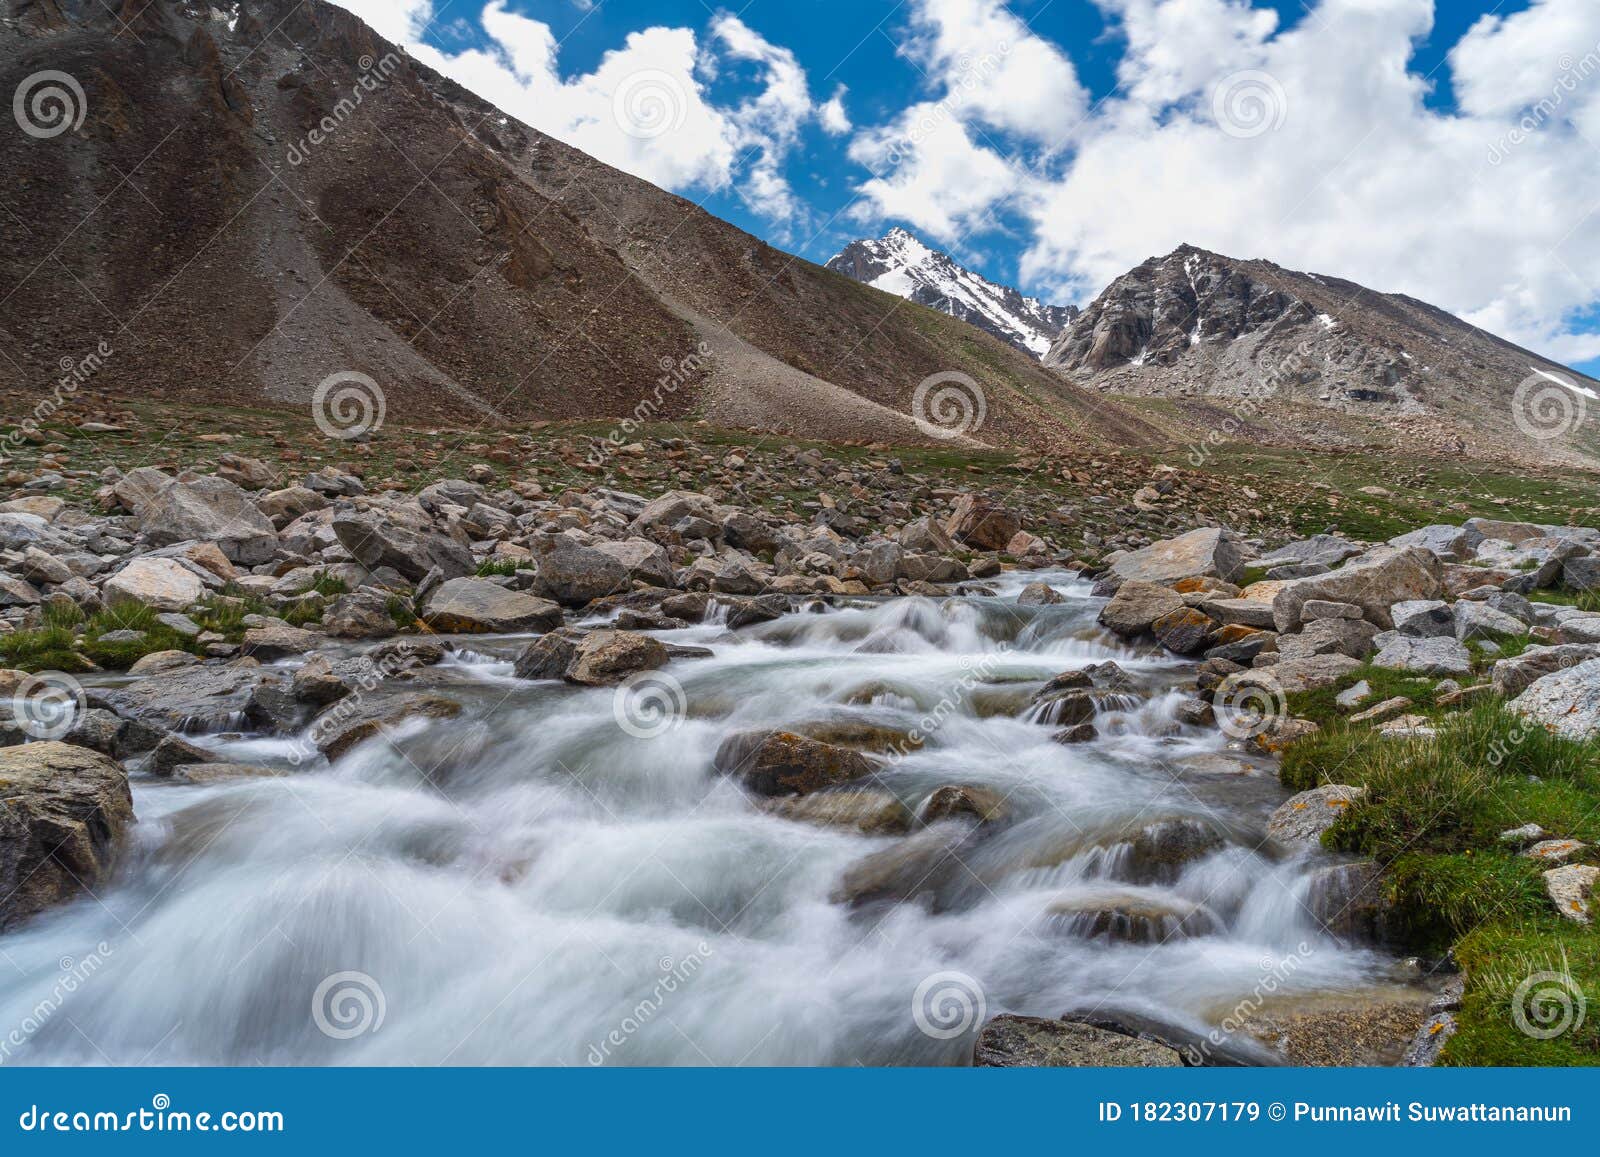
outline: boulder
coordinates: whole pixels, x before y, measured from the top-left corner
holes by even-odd
[[[969,785],[948,785],[936,789],[923,805],[918,815],[919,821],[927,826],[942,820],[965,816],[984,822],[997,822],[1005,819],[1008,811],[1004,797],[990,789]]]
[[[1406,671],[1438,677],[1471,675],[1473,658],[1465,646],[1453,638],[1415,638],[1392,634],[1379,636],[1380,649],[1371,661],[1373,665],[1387,669]]]
[[[1140,580],[1130,580],[1124,582],[1099,614],[1099,622],[1113,632],[1125,638],[1132,638],[1148,632],[1156,620],[1185,609],[1184,597],[1164,586]]]
[[[1442,558],[1453,561],[1463,561],[1471,555],[1472,549],[1481,538],[1464,528],[1445,524],[1434,524],[1388,539],[1388,545],[1401,548],[1418,547],[1429,550]]]
[[[261,626],[247,629],[242,639],[241,653],[262,662],[270,662],[303,654],[326,643],[326,637],[317,632],[293,626],[281,620],[271,619]]]
[[[666,646],[658,640],[640,633],[617,630],[597,630],[586,634],[576,646],[564,676],[567,681],[583,685],[598,686],[617,684],[635,672],[659,668],[668,662],[669,654]]]
[[[1578,643],[1544,647],[1530,647],[1518,656],[1497,660],[1491,671],[1491,683],[1495,694],[1508,699],[1514,698],[1540,678],[1592,659],[1600,659],[1600,643]]]
[[[1600,867],[1581,865],[1568,865],[1544,871],[1542,875],[1546,892],[1559,913],[1566,918],[1580,924],[1589,924],[1592,920],[1591,906],[1596,883],[1600,878]]]
[[[1527,632],[1526,623],[1485,603],[1463,600],[1454,605],[1454,633],[1456,638],[1464,642],[1473,639],[1493,639],[1504,636],[1520,636]]]
[[[1274,811],[1268,822],[1267,834],[1282,843],[1291,844],[1317,843],[1321,837],[1365,792],[1364,788],[1341,785],[1325,785],[1295,795]]]
[[[453,718],[462,711],[459,703],[441,695],[421,692],[408,692],[399,694],[352,696],[334,703],[313,721],[309,736],[330,763],[369,738],[383,734],[411,718]]]
[[[1361,607],[1366,619],[1385,629],[1392,627],[1390,607],[1400,601],[1434,598],[1440,591],[1440,563],[1437,555],[1417,547],[1398,548],[1385,546],[1375,549],[1324,575],[1292,580],[1278,588],[1273,599],[1274,619],[1279,632],[1291,631],[1300,623],[1303,604],[1313,599],[1352,603]]]
[[[0,927],[5,927],[97,887],[109,874],[118,844],[134,817],[127,775],[114,759],[85,747],[46,740],[0,750]]]
[[[1205,649],[1217,626],[1215,622],[1200,611],[1192,608],[1185,607],[1164,615],[1152,622],[1149,628],[1160,643],[1170,651],[1182,655],[1194,655]]]
[[[763,796],[806,795],[870,776],[882,767],[881,762],[854,750],[783,731],[755,731],[738,733],[723,741],[714,756],[713,765],[718,773],[737,779],[746,789]]]
[[[1405,635],[1422,638],[1439,637],[1452,637],[1455,633],[1455,615],[1450,604],[1438,599],[1407,600],[1394,604],[1390,610],[1393,629]]]
[[[1331,619],[1345,619],[1358,620],[1364,617],[1363,609],[1355,604],[1317,599],[1307,600],[1301,609],[1301,619],[1302,623]]]
[[[1363,659],[1373,651],[1373,640],[1379,632],[1375,625],[1360,618],[1329,617],[1313,620],[1298,634],[1279,636],[1278,651],[1284,662],[1322,655],[1338,654],[1357,659]]]
[[[536,551],[539,590],[545,596],[565,606],[581,606],[595,599],[612,595],[630,588],[628,571],[625,565],[610,555],[582,545],[565,536],[558,536]]]
[[[982,550],[1003,551],[1021,529],[1021,519],[1016,513],[997,504],[982,496],[967,494],[958,498],[953,512],[944,525],[945,532],[955,541]]]
[[[974,1046],[973,1064],[982,1067],[1182,1067],[1180,1052],[1164,1044],[1082,1023],[1008,1014],[996,1017],[984,1025]]]
[[[1202,601],[1197,608],[1224,626],[1243,626],[1266,630],[1275,630],[1275,622],[1270,601],[1241,598],[1226,598]]]
[[[1543,676],[1529,686],[1510,705],[1510,710],[1543,726],[1555,734],[1571,740],[1584,740],[1600,735],[1600,659],[1590,659],[1573,667]]]
[[[571,664],[577,648],[577,634],[551,632],[540,637],[523,650],[515,660],[513,672],[519,678],[538,680],[562,678]]]
[[[901,835],[911,830],[913,815],[891,792],[847,788],[801,796],[789,796],[772,799],[765,806],[770,813],[792,821],[856,830],[871,835]]]
[[[333,518],[331,527],[340,545],[369,571],[387,567],[412,582],[418,582],[436,568],[444,579],[465,576],[474,570],[473,556],[468,548],[449,535],[419,524],[413,525],[400,521],[400,516],[387,512],[374,511],[365,513],[340,513]]]
[[[665,548],[642,537],[619,541],[609,541],[596,543],[593,549],[614,559],[624,567],[629,578],[661,587],[675,586],[675,570]]]
[[[136,512],[140,532],[153,544],[160,546],[189,541],[214,543],[231,562],[253,565],[269,561],[278,551],[277,533],[272,523],[243,489],[223,477],[205,476],[189,481],[171,480],[142,502]]]
[[[390,596],[378,590],[364,589],[336,597],[324,611],[321,622],[324,631],[332,637],[349,639],[386,638],[395,634],[400,628],[390,612]]]
[[[1132,581],[1169,585],[1182,579],[1209,576],[1231,582],[1242,572],[1249,555],[1248,548],[1234,531],[1223,528],[1201,528],[1171,539],[1161,541],[1123,555],[1112,564],[1111,573],[1124,582]]]
[[[211,732],[235,729],[241,724],[252,693],[264,674],[258,663],[247,660],[225,666],[200,665],[164,672],[157,678],[145,678],[123,686],[89,689],[88,696],[91,706],[103,706],[122,717],[176,731]]]
[[[554,602],[500,586],[483,578],[459,577],[443,582],[426,597],[420,617],[432,629],[439,632],[488,633],[546,632],[562,625],[561,607]]]
[[[205,596],[205,586],[197,576],[175,560],[145,557],[131,560],[103,584],[101,593],[106,605],[137,604],[159,611],[183,611]]]
[[[909,551],[941,554],[949,554],[957,550],[956,545],[941,523],[929,515],[909,522],[899,533],[899,544]]]

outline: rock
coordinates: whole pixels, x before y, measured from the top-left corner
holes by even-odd
[[[276,471],[263,461],[231,453],[224,453],[217,459],[217,475],[245,490],[261,490],[280,485],[282,480]]]
[[[391,695],[353,696],[333,704],[313,721],[309,736],[326,758],[332,763],[367,739],[384,733],[411,718],[453,718],[460,713],[461,704],[438,694],[413,692]]]
[[[1498,836],[1499,842],[1520,846],[1543,840],[1547,835],[1546,831],[1537,823],[1530,822],[1517,827],[1503,831]]]
[[[138,604],[159,611],[183,611],[204,597],[205,588],[200,579],[174,559],[148,558],[135,558],[126,564],[102,585],[102,597],[107,605]]]
[[[578,544],[569,538],[559,536],[536,553],[538,572],[538,588],[543,595],[565,606],[582,606],[590,601],[630,589],[627,567],[612,556]]]
[[[199,657],[189,652],[177,650],[166,650],[147,654],[136,661],[127,669],[130,675],[145,676],[196,665],[200,662]]]
[[[1398,548],[1417,547],[1429,550],[1443,558],[1456,561],[1463,561],[1470,556],[1472,548],[1480,538],[1464,528],[1445,524],[1433,524],[1389,539],[1388,544]]]
[[[253,565],[269,561],[278,550],[278,536],[270,520],[257,507],[245,491],[223,477],[205,476],[187,482],[172,479],[139,505],[136,515],[141,533],[157,547],[191,540],[215,544],[231,562]]]
[[[1583,591],[1600,589],[1600,555],[1588,555],[1567,558],[1563,563],[1562,584],[1570,590]]]
[[[98,708],[80,712],[65,736],[61,737],[67,743],[88,748],[115,757],[117,753],[117,739],[123,723],[113,712]],[[11,734],[8,728],[6,738],[9,743]]]
[[[1385,629],[1391,627],[1390,607],[1397,602],[1436,597],[1441,587],[1439,558],[1430,552],[1416,547],[1398,548],[1384,546],[1376,548],[1325,575],[1292,580],[1277,589],[1273,599],[1274,622],[1280,632],[1292,630],[1299,622],[1304,603],[1313,599],[1351,603],[1361,606],[1367,620]]]
[[[1600,876],[1600,867],[1584,865],[1570,865],[1542,872],[1546,892],[1559,913],[1568,919],[1581,924],[1590,924],[1592,919],[1591,906],[1595,885]]]
[[[1543,676],[1529,686],[1509,706],[1510,710],[1543,726],[1556,735],[1573,740],[1584,740],[1600,734],[1600,659],[1585,661],[1573,667]]]
[[[311,657],[294,672],[291,681],[292,694],[299,702],[316,706],[325,706],[337,701],[350,693],[351,689],[344,679],[335,673],[329,660],[321,655]]]
[[[1238,686],[1265,685],[1279,689],[1286,694],[1320,689],[1334,684],[1361,666],[1359,661],[1344,655],[1326,654],[1280,661],[1269,668],[1240,673],[1237,678],[1231,676],[1217,688],[1217,698],[1222,699]]]
[[[1065,598],[1045,583],[1029,583],[1019,594],[1017,598],[1017,604],[1021,606],[1035,606],[1060,604],[1066,602]]]
[[[789,732],[755,732],[738,733],[723,741],[715,754],[713,765],[717,772],[737,779],[746,789],[763,796],[804,795],[870,776],[882,767],[879,761],[850,749],[825,743]]]
[[[1457,1021],[1450,1012],[1432,1013],[1420,1028],[1407,1048],[1400,1063],[1402,1067],[1431,1067],[1437,1064],[1448,1041],[1458,1029]]]
[[[292,626],[280,620],[273,619],[260,626],[247,629],[242,639],[241,650],[243,654],[263,662],[270,662],[306,653],[324,644],[327,640],[320,633]]]
[[[1215,711],[1212,704],[1203,699],[1192,697],[1181,700],[1174,709],[1174,717],[1182,724],[1199,727],[1209,727],[1215,724]]]
[[[0,750],[0,927],[6,927],[100,885],[109,875],[118,843],[135,816],[126,775],[114,759],[88,748],[46,740]]]
[[[270,778],[280,777],[289,773],[281,768],[243,763],[212,762],[184,764],[173,771],[172,779],[176,782],[184,782],[199,785],[219,783],[243,779]]]
[[[899,537],[900,545],[910,551],[948,555],[958,548],[942,524],[930,516],[917,519],[907,524],[901,531]]]
[[[661,587],[675,586],[675,570],[665,549],[658,544],[640,537],[621,541],[596,543],[593,549],[612,558],[623,566],[629,578]]]
[[[331,637],[351,639],[386,638],[397,633],[400,628],[390,611],[392,597],[376,590],[362,589],[335,598],[324,611],[321,622],[324,631]]]
[[[1275,624],[1270,601],[1239,598],[1208,599],[1198,604],[1201,611],[1225,626],[1236,625],[1273,631]]]
[[[1094,741],[1098,736],[1098,731],[1093,723],[1085,722],[1063,728],[1052,735],[1052,741],[1065,745],[1070,745]]]
[[[1342,655],[1357,659],[1364,658],[1372,652],[1374,638],[1379,632],[1376,626],[1360,618],[1328,617],[1309,622],[1299,634],[1278,636],[1278,652],[1284,661],[1298,660],[1323,655]]]
[[[1356,861],[1329,865],[1316,869],[1308,883],[1305,905],[1311,914],[1326,930],[1343,939],[1379,943],[1389,938],[1393,907],[1384,890],[1381,867],[1373,861]]]
[[[1171,539],[1160,541],[1124,555],[1112,564],[1111,571],[1118,579],[1166,585],[1185,578],[1209,576],[1232,582],[1243,570],[1249,551],[1237,534],[1224,528],[1201,528]]]
[[[1182,655],[1194,655],[1205,649],[1217,624],[1199,610],[1186,607],[1164,615],[1152,622],[1150,629],[1160,643],[1170,651]]]
[[[172,476],[154,467],[137,467],[123,475],[112,487],[112,492],[123,508],[137,515],[141,507],[173,481]]]
[[[22,607],[37,606],[41,601],[41,594],[30,582],[10,575],[0,574],[0,607]]]
[[[1391,613],[1394,629],[1402,634],[1422,638],[1455,636],[1455,615],[1449,603],[1435,599],[1400,601],[1392,606]]]
[[[1456,638],[1464,642],[1471,639],[1494,639],[1505,636],[1517,637],[1526,634],[1527,628],[1523,622],[1484,603],[1461,600],[1454,605],[1454,633]]]
[[[1281,754],[1295,743],[1318,733],[1321,726],[1312,721],[1295,717],[1283,718],[1268,719],[1265,725],[1250,736],[1250,745],[1261,752],[1268,754]]]
[[[1514,658],[1497,660],[1490,672],[1490,681],[1495,694],[1507,699],[1514,699],[1534,683],[1550,674],[1575,667],[1589,659],[1600,659],[1600,643],[1563,643],[1558,647],[1531,647]]]
[[[1561,864],[1577,855],[1589,846],[1574,839],[1543,839],[1520,853],[1524,856],[1552,864]]]
[[[552,632],[539,638],[522,651],[514,663],[513,673],[521,679],[561,679],[573,660],[577,647],[576,636]]]
[[[396,515],[386,512],[352,513],[337,514],[332,521],[331,527],[340,544],[359,562],[371,571],[385,566],[412,582],[419,582],[436,568],[445,580],[468,575],[475,569],[471,551],[452,537],[421,525],[403,525]]]
[[[1392,718],[1402,713],[1412,706],[1412,700],[1403,696],[1398,696],[1383,701],[1372,707],[1350,716],[1350,723],[1378,723]]]
[[[564,676],[567,681],[584,685],[597,686],[616,684],[635,672],[663,667],[669,660],[667,648],[658,640],[640,633],[616,630],[597,630],[586,634],[576,646]]]
[[[1154,622],[1166,615],[1185,610],[1183,597],[1163,586],[1139,580],[1131,580],[1123,583],[1112,598],[1100,611],[1099,622],[1113,632],[1125,638],[1136,637],[1149,631]]]
[[[923,805],[917,819],[926,825],[961,816],[968,816],[982,822],[1002,822],[1008,815],[1007,803],[1000,794],[989,789],[968,785],[948,785],[935,790]]]
[[[1346,785],[1325,785],[1295,795],[1274,811],[1268,822],[1267,834],[1280,842],[1290,844],[1319,842],[1323,834],[1365,793],[1365,789]]]
[[[1210,824],[1190,818],[1175,818],[1147,824],[1119,846],[1118,869],[1122,876],[1138,885],[1174,883],[1187,865],[1223,847],[1226,840]]]
[[[1181,898],[1174,894],[1150,890],[1129,889],[1075,892],[1051,903],[1045,914],[1050,930],[1081,939],[1103,940],[1118,944],[1160,945],[1169,941],[1214,934],[1225,927],[1220,918],[1203,904]]]
[[[945,522],[944,529],[953,540],[981,550],[1003,551],[1022,528],[1020,516],[982,497],[969,494],[959,498],[952,514]]]
[[[291,523],[309,513],[324,509],[329,505],[329,500],[315,491],[302,486],[290,486],[257,497],[258,508],[267,516],[280,531]]]
[[[1351,710],[1373,694],[1370,684],[1364,679],[1334,696],[1336,704],[1342,710]]]
[[[176,735],[170,734],[162,738],[151,753],[146,769],[158,776],[171,776],[176,768],[188,764],[223,762],[212,752],[191,743]]]
[[[18,568],[22,577],[35,584],[59,584],[68,582],[74,577],[71,569],[57,557],[40,549],[36,546],[30,545],[24,551]]]
[[[1465,646],[1452,638],[1413,638],[1406,636],[1388,635],[1380,650],[1371,660],[1373,665],[1386,669],[1406,671],[1438,677],[1449,676],[1469,676],[1472,671],[1472,658]]]
[[[840,789],[801,796],[780,797],[769,801],[765,806],[771,813],[793,821],[857,830],[870,835],[899,835],[910,831],[913,820],[911,812],[891,793],[875,790]]]
[[[973,1065],[986,1067],[1182,1067],[1179,1051],[1159,1043],[1081,1023],[1005,1014],[994,1018],[984,1025],[974,1046]]]
[[[433,630],[448,633],[514,633],[530,631],[548,632],[560,626],[563,620],[560,606],[554,602],[500,586],[484,579],[460,576],[442,583],[429,594],[423,606],[420,618]]]
[[[1364,609],[1354,603],[1336,602],[1319,599],[1310,599],[1301,606],[1301,622],[1306,623],[1329,619],[1341,619],[1358,620],[1364,617]]]
[[[251,694],[264,675],[258,664],[246,660],[225,666],[200,665],[164,672],[157,678],[146,678],[125,686],[88,689],[89,704],[108,708],[123,718],[155,724],[167,730],[209,732],[237,729],[242,723]]]

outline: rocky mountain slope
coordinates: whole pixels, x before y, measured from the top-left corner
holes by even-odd
[[[928,246],[906,230],[896,226],[880,238],[855,240],[827,262],[826,267],[878,288],[963,320],[1034,356],[1042,357],[1079,312],[1076,307],[1050,305],[1023,295],[1013,287],[997,284],[955,262],[949,255]]]
[[[1347,416],[1365,420],[1373,429],[1387,428],[1414,450],[1464,451],[1546,461],[1593,462],[1600,445],[1594,422],[1583,422],[1584,413],[1600,396],[1599,383],[1470,325],[1444,311],[1406,296],[1383,294],[1337,278],[1287,270],[1267,261],[1233,259],[1185,245],[1165,257],[1153,258],[1113,282],[1060,336],[1042,360],[1075,382],[1112,394],[1161,398],[1232,416],[1234,426],[1317,442],[1321,431],[1348,431]]]
[[[517,122],[394,49],[352,15],[316,0],[248,0],[222,7],[157,0],[118,13],[92,0],[6,0],[0,31],[0,89],[30,88],[33,131],[0,133],[0,166],[8,175],[0,243],[0,387],[22,402],[52,391],[305,407],[331,374],[358,373],[377,383],[391,423],[639,416],[660,420],[694,415],[722,424],[843,438],[929,441],[911,414],[918,385],[930,375],[957,370],[983,393],[984,425],[964,431],[971,442],[1075,445],[1148,442],[1152,426],[1068,383],[1002,343],[776,250],[677,197],[610,168]]]

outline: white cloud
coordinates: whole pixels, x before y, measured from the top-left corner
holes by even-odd
[[[843,102],[847,89],[842,83],[836,89],[831,98],[818,108],[819,123],[828,134],[837,136],[849,133],[853,127]]]

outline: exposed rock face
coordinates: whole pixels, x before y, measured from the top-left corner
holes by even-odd
[[[986,1067],[1182,1067],[1178,1051],[1160,1043],[1077,1022],[1005,1014],[987,1022],[980,1033],[974,1049],[974,1065]]]
[[[593,686],[612,685],[639,671],[659,668],[667,664],[669,653],[665,645],[650,636],[634,632],[615,630],[598,630],[585,635],[575,648],[563,676],[570,682]]]
[[[38,742],[0,750],[0,928],[16,922],[99,884],[109,872],[118,842],[135,817],[126,775],[113,758],[87,748],[58,742]]]
[[[216,732],[239,727],[254,691],[265,675],[259,665],[248,660],[225,666],[195,666],[163,673],[157,678],[147,678],[127,686],[92,689],[89,693],[90,705],[108,707],[122,717],[176,731]]]
[[[1274,812],[1268,824],[1268,834],[1283,843],[1315,843],[1364,793],[1365,789],[1346,785],[1325,785],[1293,796]]]
[[[1600,659],[1591,659],[1573,667],[1546,675],[1534,682],[1509,705],[1511,710],[1540,724],[1556,734],[1572,740],[1585,740],[1600,734]]]
[[[428,595],[420,618],[433,629],[440,632],[485,633],[513,633],[525,631],[550,631],[562,624],[561,606],[551,601],[506,588],[480,578],[460,577],[443,582]]]
[[[242,653],[265,663],[305,653],[323,644],[326,640],[320,633],[292,626],[284,622],[274,620],[264,626],[251,628],[245,632],[241,645]]]
[[[1112,564],[1110,571],[1120,579],[1170,585],[1183,579],[1197,577],[1216,577],[1230,582],[1241,574],[1250,552],[1236,533],[1224,528],[1202,528],[1159,542],[1124,555]]]
[[[1600,659],[1600,643],[1578,643],[1546,647],[1530,647],[1518,656],[1497,660],[1491,670],[1491,682],[1494,693],[1508,699],[1514,698],[1534,682],[1545,676],[1592,659]]]
[[[352,697],[336,702],[313,722],[311,736],[328,761],[335,761],[364,741],[387,731],[412,718],[452,718],[459,714],[462,705],[442,695],[419,692]]]
[[[1313,599],[1351,603],[1361,607],[1367,620],[1385,629],[1393,627],[1390,608],[1398,602],[1435,598],[1440,591],[1440,562],[1436,555],[1417,547],[1398,548],[1381,546],[1329,573],[1290,581],[1278,589],[1273,599],[1274,618],[1278,631],[1292,631],[1300,623],[1303,604]]]
[[[203,476],[188,482],[173,480],[142,500],[137,515],[141,532],[157,546],[187,541],[213,542],[230,561],[250,565],[269,561],[279,545],[273,525],[244,490],[221,476]]]
[[[106,581],[102,588],[102,596],[108,606],[129,603],[142,605],[158,611],[183,611],[204,597],[205,588],[200,579],[176,561],[170,559],[145,557],[133,559]]]
[[[627,567],[610,555],[579,544],[565,537],[558,537],[537,553],[539,587],[545,596],[565,606],[580,606],[590,601],[631,589]]]
[[[719,773],[737,778],[749,791],[766,796],[805,795],[869,776],[882,766],[879,761],[850,749],[821,742],[789,732],[758,732],[739,733],[723,741],[714,758],[714,767]]]
[[[1115,633],[1126,638],[1136,637],[1149,631],[1154,623],[1165,616],[1185,611],[1184,598],[1165,586],[1138,580],[1130,580],[1122,584],[1110,601],[1100,610],[1099,622]]]
[[[405,525],[391,512],[353,513],[338,514],[332,521],[332,529],[339,542],[352,556],[369,569],[387,567],[413,582],[419,581],[436,567],[446,579],[468,575],[474,568],[471,551],[450,536],[422,526]]]
[[[959,499],[944,528],[951,538],[958,542],[983,550],[1004,550],[1021,529],[1021,521],[1017,514],[981,496],[967,494]]]
[[[1381,648],[1372,660],[1374,666],[1441,677],[1470,675],[1472,667],[1471,655],[1464,645],[1452,638],[1416,638],[1394,635],[1380,636]]]

